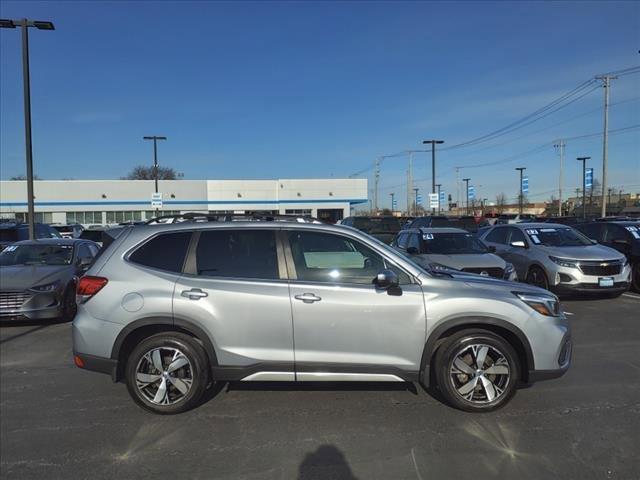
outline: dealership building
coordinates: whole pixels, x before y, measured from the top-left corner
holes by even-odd
[[[39,180],[34,182],[36,221],[47,223],[80,223],[86,225],[98,224],[102,225],[149,219],[159,214],[163,215],[192,212],[229,213],[256,213],[309,215],[329,221],[335,221],[350,215],[354,206],[368,202],[367,179],[333,179],[226,180],[160,180],[156,203],[152,204],[155,187],[154,180]],[[25,181],[0,181],[0,217],[25,220],[27,209],[27,186]]]

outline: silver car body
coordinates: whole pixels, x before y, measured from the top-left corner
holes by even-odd
[[[146,329],[179,329],[189,332],[202,342],[212,365],[212,377],[218,380],[297,380],[429,381],[429,365],[439,337],[450,329],[471,326],[498,329],[512,339],[522,359],[523,379],[530,381],[560,376],[570,365],[570,331],[567,319],[561,310],[554,316],[542,316],[511,292],[516,289],[533,295],[550,294],[538,288],[470,274],[441,275],[429,273],[395,250],[351,227],[314,224],[280,224],[273,222],[223,222],[219,223],[189,223],[127,227],[94,263],[86,275],[108,278],[108,282],[100,292],[79,306],[73,325],[73,352],[83,359],[86,368],[111,374],[115,381],[122,379],[126,348]],[[267,229],[276,231],[280,279],[267,281],[242,278],[214,278],[168,272],[142,266],[128,260],[130,254],[151,237],[162,233],[185,231],[194,232],[189,252],[198,234],[211,229]],[[348,238],[366,246],[407,275],[408,281],[401,285],[401,295],[392,295],[374,285],[309,282],[299,281],[289,266],[293,264],[286,231],[316,232]],[[192,261],[189,253],[185,265]]]
[[[537,266],[544,270],[551,289],[559,293],[572,292],[624,291],[628,288],[631,276],[631,268],[624,255],[613,249],[602,245],[592,244],[581,246],[547,246],[536,241],[536,233],[556,229],[574,229],[566,225],[546,223],[529,223],[523,224],[499,225],[483,230],[480,237],[487,245],[494,246],[498,255],[515,266],[519,278],[524,280],[532,267]],[[491,234],[498,229],[507,229],[504,244],[491,241]],[[550,257],[575,263],[575,267],[561,265],[553,261]],[[511,243],[516,236],[518,240],[524,241],[524,246],[515,246]]]

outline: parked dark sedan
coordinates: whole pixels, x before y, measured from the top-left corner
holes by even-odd
[[[28,231],[28,224],[24,223],[10,221],[12,222],[0,222],[0,252],[9,245],[22,240],[26,240],[29,238]],[[34,230],[35,238],[39,239],[48,238],[61,238],[61,235],[53,228],[49,224],[34,223]]]
[[[76,281],[89,266],[100,248],[93,242],[76,239],[43,239],[22,241],[7,246],[0,254],[0,320],[42,320],[60,318],[71,320],[76,313],[75,290]]]
[[[355,228],[368,234],[387,244],[390,244],[401,229],[401,224],[397,217],[389,216],[372,216],[366,217],[348,217],[342,220],[341,224]]]
[[[615,221],[599,220],[594,222],[590,222],[574,225],[574,227],[591,239],[599,243],[617,250],[626,256],[633,269],[632,278],[632,284],[631,288],[636,292],[640,292],[640,221]]]

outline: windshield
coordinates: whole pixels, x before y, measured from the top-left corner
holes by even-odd
[[[554,228],[526,229],[525,231],[535,245],[539,245],[559,247],[587,246],[593,244],[586,236],[574,229],[569,227],[564,228]]]
[[[432,254],[484,254],[490,252],[485,245],[471,234],[467,233],[425,233],[422,237],[422,242],[421,253]]]
[[[72,233],[74,229],[70,226],[53,226],[54,229],[61,233]]]
[[[622,224],[623,227],[629,232],[630,232],[633,237],[635,241],[640,241],[640,222],[636,222],[638,223],[628,223]]]
[[[0,253],[0,266],[25,265],[70,265],[72,260],[73,252],[73,245],[37,245],[29,244],[27,245],[12,245],[8,247]]]

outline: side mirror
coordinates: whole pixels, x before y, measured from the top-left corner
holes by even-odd
[[[377,274],[373,282],[377,288],[384,289],[393,289],[399,287],[399,281],[398,277],[394,271],[388,270],[383,270]]]
[[[489,252],[491,253],[495,253],[496,251],[496,247],[494,246],[489,246],[487,247]]]
[[[411,255],[415,255],[419,253],[418,249],[415,247],[408,247],[406,250],[407,253]]]
[[[524,241],[514,241],[509,244],[513,247],[524,248],[526,248],[526,245]]]
[[[77,264],[77,265],[81,270],[86,271],[89,267],[93,261],[93,257],[83,257],[78,259]]]
[[[591,243],[591,244],[595,245],[598,244],[598,241],[594,239],[589,239]]]

